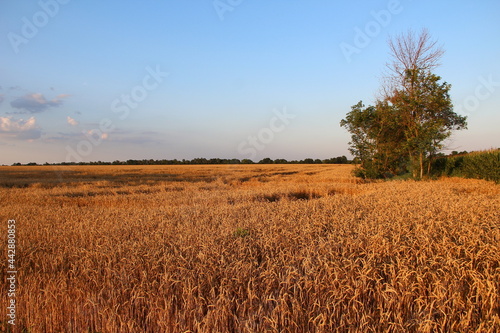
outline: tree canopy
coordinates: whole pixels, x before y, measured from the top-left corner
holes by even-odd
[[[444,51],[431,40],[427,30],[423,30],[418,37],[412,31],[389,40],[392,60],[388,65],[389,73],[385,78],[381,88],[382,96],[373,106],[366,106],[361,102],[354,105],[340,124],[351,133],[350,151],[360,163],[360,167],[357,171],[357,175],[368,178],[379,178],[411,172],[414,178],[422,178],[430,173],[432,158],[443,148],[445,140],[450,137],[453,130],[466,129],[466,117],[455,114],[449,92],[452,86],[431,71],[436,67]]]

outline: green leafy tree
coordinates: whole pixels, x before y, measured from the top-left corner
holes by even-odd
[[[438,66],[444,51],[432,38],[425,28],[417,37],[413,30],[390,39],[389,44],[391,59],[387,66],[389,72],[382,87],[384,100],[389,102],[396,110],[397,118],[404,130],[405,140],[404,148],[408,156],[410,169],[415,178],[420,177],[430,173],[431,160],[443,147],[443,142],[450,137],[452,130],[466,129],[466,117],[460,116],[453,112],[453,107],[449,93],[451,86],[445,82],[441,82],[441,78],[432,72]]]
[[[418,37],[412,32],[390,39],[389,44],[393,60],[388,66],[390,72],[382,86],[382,98],[378,100],[374,106],[365,107],[362,102],[355,105],[340,124],[351,133],[350,151],[360,162],[360,168],[356,171],[359,176],[370,178],[379,178],[411,171],[415,178],[420,178],[430,173],[432,158],[443,148],[445,140],[450,137],[452,131],[466,128],[466,117],[460,116],[454,112],[449,92],[451,85],[441,81],[441,77],[432,73],[444,51],[431,41],[427,31],[423,30]]]
[[[404,85],[399,89],[395,90],[392,96],[388,98],[401,124],[405,139],[402,147],[407,152],[413,176],[421,178],[430,173],[431,159],[443,148],[445,140],[451,136],[452,131],[466,128],[466,117],[458,115],[454,112],[449,92],[451,85],[445,82],[440,82],[441,78],[427,70],[416,69],[407,71],[407,80],[411,81],[412,90],[406,89]]]
[[[378,102],[376,106],[366,106],[360,102],[353,106],[351,110],[341,122],[341,126],[346,128],[351,134],[351,140],[349,150],[356,160],[360,162],[360,167],[356,170],[356,174],[364,178],[380,178],[404,172],[406,165],[405,160],[401,158],[401,154],[404,137],[394,108],[385,102]]]

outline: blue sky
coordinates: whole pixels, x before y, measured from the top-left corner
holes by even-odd
[[[497,0],[444,2],[400,0],[380,1],[217,0],[191,1],[100,1],[52,0],[30,1],[2,0],[0,8],[0,165],[17,162],[104,161],[135,159],[189,159],[197,157],[250,158],[257,161],[265,157],[290,159],[325,158],[348,154],[349,134],[338,124],[352,106],[362,99],[367,104],[374,103],[385,64],[389,59],[387,37],[425,27],[446,51],[437,73],[453,86],[451,92],[457,113],[468,115],[469,130],[456,133],[448,143],[451,150],[477,150],[500,146],[500,19],[500,4]]]

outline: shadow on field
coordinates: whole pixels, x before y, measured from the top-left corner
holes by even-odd
[[[269,181],[271,177],[278,176],[285,176],[297,174],[300,172],[296,171],[293,171],[291,172],[285,172],[265,173],[260,173],[256,175],[252,176],[248,176],[239,178],[239,181],[243,183],[246,182],[253,181],[251,180],[256,180],[260,182],[267,182]]]
[[[164,182],[186,182],[190,183],[201,182],[209,183],[214,182],[218,177],[206,174],[191,174],[153,173],[135,173],[131,172],[125,173],[95,173],[84,171],[41,170],[25,171],[27,170],[13,171],[9,170],[0,172],[0,188],[26,188],[30,187],[47,188],[52,188],[62,186],[88,184],[94,184],[98,187],[119,187],[125,185],[133,186],[144,185],[152,185]],[[103,181],[103,185],[95,184]]]
[[[275,202],[279,201],[283,199],[294,200],[308,200],[317,199],[323,197],[322,195],[314,191],[301,190],[299,191],[295,191],[287,193],[283,193],[279,194],[278,193],[270,194],[265,194],[257,195],[253,200],[260,202]]]

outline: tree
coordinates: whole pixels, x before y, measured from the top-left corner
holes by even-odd
[[[355,158],[355,160],[360,162],[360,168],[356,169],[356,174],[365,178],[381,178],[391,175],[403,173],[406,167],[405,162],[401,157],[402,145],[404,138],[399,122],[394,112],[394,108],[383,102],[378,102],[376,106],[371,106],[365,107],[361,100],[359,103],[353,106],[351,112],[347,114],[346,119],[341,120],[341,126],[346,128],[351,134],[351,141],[349,150]]]
[[[383,99],[389,98],[393,95],[394,91],[404,87],[408,90],[412,91],[414,87],[413,85],[417,81],[408,80],[408,71],[415,73],[419,71],[426,71],[430,72],[440,65],[439,62],[444,53],[444,49],[437,45],[437,41],[432,41],[429,33],[427,29],[423,29],[418,38],[412,30],[408,32],[389,39],[388,43],[390,51],[391,61],[386,64],[387,71],[382,88]]]
[[[258,162],[260,164],[273,164],[273,160],[271,158],[267,157],[268,158],[265,158]]]
[[[412,30],[389,40],[389,44],[392,60],[387,66],[390,73],[383,88],[385,100],[392,104],[404,129],[406,141],[404,146],[409,158],[413,176],[422,178],[424,174],[424,163],[427,159],[428,166],[426,174],[430,172],[430,158],[443,148],[443,141],[451,135],[451,131],[466,128],[466,117],[460,116],[453,112],[453,107],[449,93],[451,86],[445,82],[441,83],[441,78],[431,72],[438,66],[444,50],[438,46],[436,41],[432,41],[429,33],[425,28],[417,37]]]
[[[440,77],[425,70],[409,70],[407,75],[409,81],[413,81],[411,85],[411,90],[404,87],[395,91],[389,100],[396,111],[405,135],[404,148],[407,152],[414,177],[422,177],[430,172],[431,158],[442,149],[444,140],[450,137],[452,130],[466,129],[466,117],[460,116],[453,111],[453,107],[449,93],[451,86],[445,82],[440,84]],[[427,168],[423,165],[427,162]]]
[[[382,98],[377,101],[375,106],[365,107],[361,102],[354,106],[346,118],[341,121],[341,126],[346,128],[351,134],[350,151],[361,162],[359,175],[371,178],[377,178],[388,175],[398,174],[410,170],[416,179],[430,173],[431,159],[444,147],[443,142],[451,135],[451,131],[467,128],[466,117],[460,116],[454,112],[449,92],[451,85],[441,81],[441,77],[431,72],[438,64],[444,51],[431,40],[428,31],[424,29],[418,37],[411,31],[388,41],[393,61],[387,65],[389,72],[381,88]]]

